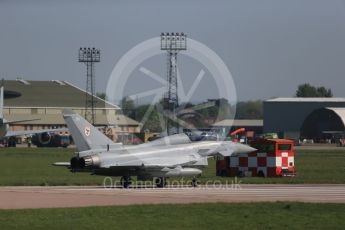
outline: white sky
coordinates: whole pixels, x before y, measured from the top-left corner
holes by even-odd
[[[233,75],[239,100],[258,99],[265,99],[278,96],[292,96],[298,85],[307,82],[318,86],[322,85],[333,90],[335,96],[344,97],[345,75],[345,9],[344,2],[340,0],[279,0],[203,1],[197,0],[153,1],[155,0],[136,1],[17,1],[1,0],[0,5],[0,76],[10,80],[19,77],[29,80],[50,80],[54,79],[67,80],[85,89],[85,67],[77,61],[77,51],[80,46],[95,46],[102,50],[101,63],[96,64],[97,92],[105,92],[107,81],[117,61],[131,48],[144,40],[157,36],[162,32],[180,31],[185,32],[188,36],[205,44],[216,52],[224,61]],[[165,56],[161,62],[150,63],[157,73],[166,76]],[[199,72],[196,66],[181,62],[189,76]],[[196,96],[200,99],[213,96],[206,93],[209,85],[201,84],[202,88]],[[138,91],[146,82],[139,77],[130,87]]]

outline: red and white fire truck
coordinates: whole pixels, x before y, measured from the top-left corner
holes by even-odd
[[[217,159],[216,167],[217,171],[217,176],[253,176],[266,177],[289,176],[295,176],[294,153],[294,141],[283,139],[260,139],[251,142],[250,145],[258,150],[248,154],[241,154],[234,156],[226,157]]]

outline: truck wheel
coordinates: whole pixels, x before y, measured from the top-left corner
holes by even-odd
[[[228,173],[227,174],[227,170],[223,169],[224,170],[221,170],[220,176],[223,177],[227,177]]]
[[[243,171],[239,171],[237,174],[238,177],[244,177],[244,172]]]
[[[156,184],[157,188],[164,188],[166,185],[166,178],[164,177],[160,177],[156,179]]]
[[[260,170],[258,173],[258,177],[265,177],[265,176],[264,172]]]

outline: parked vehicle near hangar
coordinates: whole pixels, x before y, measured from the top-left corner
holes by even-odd
[[[51,135],[47,133],[48,134],[36,134],[32,136],[32,143],[38,147],[61,147],[65,148],[69,146],[71,143],[71,139],[69,135],[65,135],[53,134]]]
[[[218,157],[216,164],[216,172],[217,176],[253,176],[266,177],[289,176],[295,176],[294,153],[294,143],[292,140],[280,139],[260,139],[251,142],[251,146],[258,150],[250,153],[243,153],[227,157]]]
[[[18,136],[31,135],[36,135],[40,136],[40,140],[43,140],[45,136],[50,137],[51,133],[58,132],[62,132],[68,130],[65,128],[52,129],[30,130],[20,130],[14,131],[10,130],[10,125],[31,121],[40,120],[39,118],[35,119],[25,119],[13,120],[9,121],[4,118],[4,87],[0,85],[0,140],[2,140],[2,142],[6,142],[4,146],[11,147],[16,147],[17,141],[16,137]],[[11,92],[9,96],[8,90],[7,92],[7,98],[11,98],[16,97],[21,95],[15,92]]]

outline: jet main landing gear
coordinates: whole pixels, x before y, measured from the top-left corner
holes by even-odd
[[[196,177],[193,177],[192,182],[191,183],[192,187],[197,187],[198,186],[198,182]]]
[[[158,188],[162,188],[166,186],[166,178],[162,177],[156,178],[156,182],[155,180],[156,185]]]
[[[122,176],[120,182],[123,187],[124,188],[128,188],[131,184],[131,177],[129,176]]]

